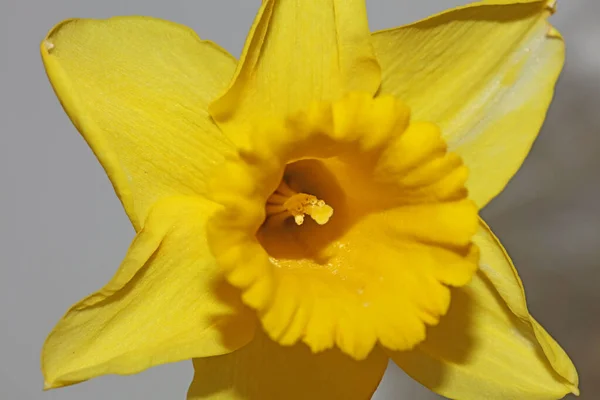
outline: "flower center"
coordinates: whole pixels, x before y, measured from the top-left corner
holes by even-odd
[[[304,223],[305,215],[309,215],[312,219],[320,225],[327,223],[333,214],[333,208],[328,205],[323,201],[312,195],[297,192],[292,189],[282,180],[276,191],[267,199],[266,212],[269,223],[280,223],[284,218],[293,217],[296,224],[301,225]]]
[[[315,353],[335,346],[356,359],[364,359],[377,343],[391,350],[408,350],[424,339],[427,325],[436,325],[450,303],[450,286],[466,285],[477,267],[478,252],[471,240],[478,227],[477,208],[468,200],[465,186],[467,171],[460,158],[449,152],[438,128],[433,124],[409,121],[409,108],[391,97],[373,98],[365,94],[352,94],[335,103],[310,105],[305,111],[281,121],[264,122],[221,169],[221,175],[216,177],[212,192],[215,200],[224,206],[210,222],[208,236],[210,248],[230,283],[241,289],[244,302],[256,310],[265,331],[283,346],[304,341]]]

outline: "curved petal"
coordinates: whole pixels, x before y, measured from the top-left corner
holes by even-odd
[[[315,355],[305,345],[300,344],[289,347],[283,347],[269,339],[265,333],[257,331],[254,340],[242,349],[224,356],[199,359],[194,359],[195,376],[188,392],[188,400],[212,399],[227,400],[306,400],[330,400],[335,399],[354,400],[369,399],[377,387],[385,371],[388,358],[378,347],[363,361],[356,361],[336,350],[329,350]]]
[[[475,239],[481,251],[480,269],[470,285],[454,291],[449,312],[437,327],[431,329],[426,340],[413,351],[390,353],[392,359],[413,378],[432,390],[446,397],[462,399],[558,399],[569,393],[579,394],[577,373],[571,361],[563,350],[541,326],[532,318],[527,309],[522,284],[510,259],[496,238],[483,222],[481,228]]]
[[[67,20],[52,29],[42,44],[41,51],[46,70],[55,91],[69,117],[88,143],[105,169],[136,230],[140,229],[150,207],[156,200],[169,195],[205,194],[205,184],[210,168],[230,146],[207,113],[208,104],[226,88],[235,68],[235,60],[223,50],[209,42],[200,40],[192,30],[177,24],[146,17],[119,17],[106,20]]]
[[[262,4],[248,37],[234,78],[227,92],[209,106],[211,114],[228,135],[237,140],[246,130],[240,127],[258,115],[262,118],[273,115],[284,116],[306,108],[313,100],[335,100],[347,92],[357,90],[374,94],[380,84],[380,69],[372,49],[364,0],[324,0],[320,1],[266,0]]]
[[[564,44],[558,32],[548,24],[547,18],[553,11],[549,1],[522,1],[495,0],[481,2],[443,13],[404,27],[374,33],[372,39],[383,73],[380,92],[397,96],[412,108],[413,118],[434,122],[441,126],[451,151],[460,154],[471,171],[467,185],[471,196],[481,208],[502,190],[521,165],[540,129],[553,94],[554,85],[564,63]]]
[[[105,374],[131,374],[159,364],[187,359],[228,353],[246,344],[254,335],[254,314],[242,306],[237,291],[224,282],[219,269],[208,251],[205,236],[205,222],[215,209],[214,205],[198,198],[170,198],[163,200],[153,207],[143,229],[137,235],[116,275],[104,288],[74,305],[51,332],[42,350],[42,368],[47,388],[54,388],[75,383]]]

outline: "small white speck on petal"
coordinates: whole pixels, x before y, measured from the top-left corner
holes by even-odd
[[[550,12],[552,14],[554,14],[556,11],[557,0],[550,0],[552,1],[548,1],[547,5],[546,3],[546,7]]]
[[[48,51],[52,50],[55,46],[53,43],[48,40],[44,40],[44,46],[47,51]]]

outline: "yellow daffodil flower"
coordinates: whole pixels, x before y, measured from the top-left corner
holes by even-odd
[[[40,47],[48,76],[65,110],[104,167],[137,233],[120,269],[105,287],[74,305],[51,332],[42,350],[42,367],[47,389],[65,386],[105,374],[132,374],[161,363],[193,359],[196,373],[187,399],[368,399],[374,392],[390,359],[429,389],[455,399],[555,399],[578,391],[578,376],[568,356],[528,313],[522,284],[507,254],[477,212],[499,193],[521,165],[541,126],[564,60],[564,41],[546,20],[554,10],[551,0],[486,0],[442,13],[410,25],[370,34],[364,0],[263,1],[239,61],[211,42],[200,40],[189,28],[153,18],[125,17],[102,20],[68,20],[53,28]]]

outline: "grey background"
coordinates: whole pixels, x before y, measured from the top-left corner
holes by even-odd
[[[109,376],[64,389],[42,392],[42,379],[39,370],[39,352],[44,338],[69,305],[107,282],[119,264],[134,233],[103,171],[62,110],[47,81],[38,52],[39,43],[54,24],[68,17],[103,17],[132,14],[150,15],[183,23],[195,29],[201,37],[216,41],[238,57],[260,0],[195,1],[191,0],[51,0],[1,0],[0,7],[0,352],[0,400],[147,399],[183,399],[193,372],[189,362],[161,366],[130,377]],[[547,122],[528,160],[505,192],[482,212],[514,258],[525,283],[531,311],[568,352],[579,369],[583,399],[600,399],[600,179],[600,47],[599,0],[560,1],[558,13],[551,19],[567,39],[568,59]],[[463,2],[455,0],[368,0],[370,23],[373,30],[400,25]],[[437,398],[395,368],[391,368],[378,392],[376,399],[430,399]]]

